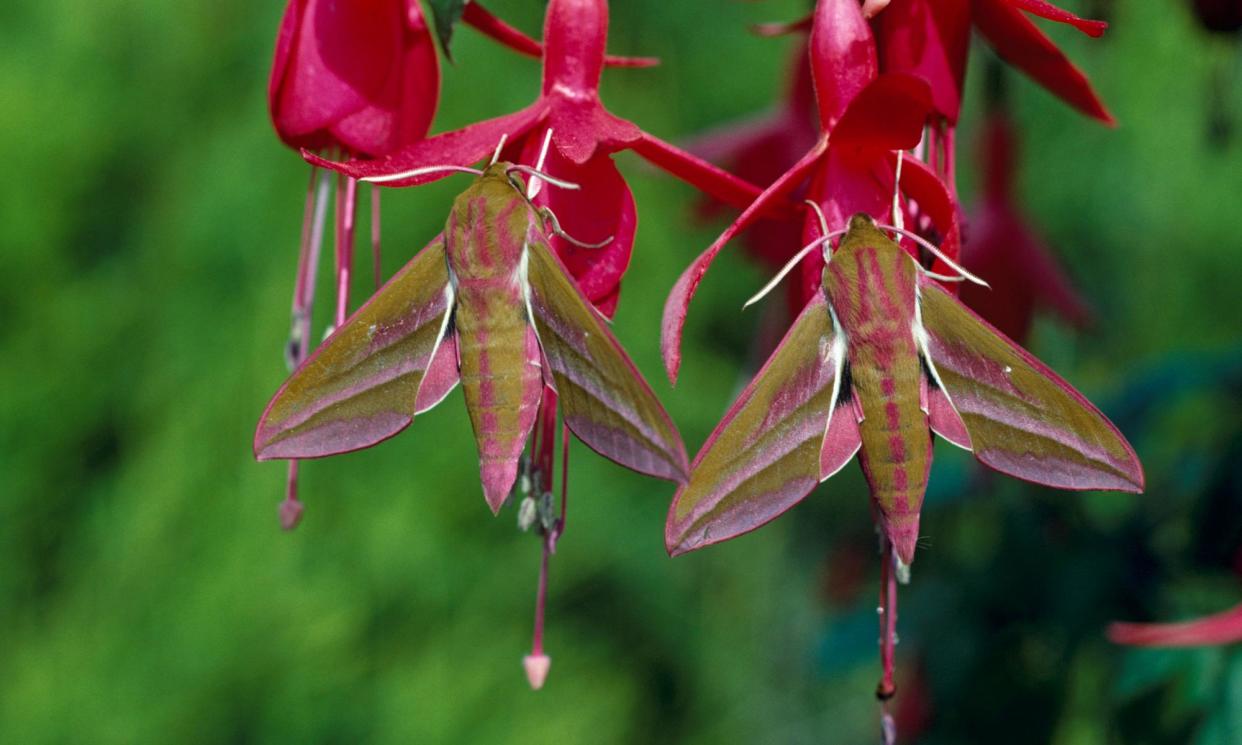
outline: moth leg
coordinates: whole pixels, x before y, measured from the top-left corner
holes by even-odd
[[[602,241],[597,243],[589,243],[578,240],[568,234],[561,228],[558,220],[550,208],[545,206],[538,209],[538,214],[549,224],[551,233],[563,239],[580,248],[589,249],[597,249],[602,248],[612,243],[614,237],[610,236]]]

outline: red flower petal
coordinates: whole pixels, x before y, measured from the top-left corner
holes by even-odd
[[[922,138],[924,125],[933,108],[930,88],[922,78],[902,73],[893,73],[878,77],[863,89],[849,104],[835,127],[831,131],[831,149],[843,156],[851,157],[874,158],[878,151],[914,148]]]
[[[761,193],[760,189],[750,182],[737,177],[644,131],[641,139],[631,145],[631,149],[654,165],[711,196],[739,209],[744,209],[750,206]],[[762,214],[777,214],[790,211],[789,205],[781,200],[773,200],[773,205]]]
[[[722,234],[685,269],[670,292],[665,304],[662,321],[661,347],[667,374],[671,382],[676,382],[681,360],[681,338],[689,305],[701,280],[719,252],[731,239],[762,216],[773,203],[782,200],[808,177],[823,155],[825,142],[821,142],[760,195]]]
[[[893,4],[876,18],[877,40],[880,56],[880,69],[885,72],[905,72],[919,76],[930,85],[937,112],[951,123],[956,123],[960,111],[961,93],[969,47],[971,21],[970,0],[909,0]]]
[[[1116,122],[1098,98],[1086,76],[1019,10],[1005,0],[973,0],[975,23],[1001,57],[1027,74],[1051,92],[1081,111],[1110,125]]]
[[[341,120],[332,130],[340,142],[351,151],[371,155],[381,155],[392,152],[423,139],[430,128],[438,102],[440,82],[439,62],[429,28],[416,2],[411,2],[406,18],[408,27],[400,59],[392,68],[386,84],[374,103]]]
[[[342,119],[380,100],[393,69],[399,62],[404,32],[404,3],[399,0],[360,0],[351,3],[305,0],[290,41],[284,42],[289,26],[288,11],[278,39],[277,62],[283,61],[282,69],[272,75],[279,83],[270,83],[273,122],[282,139],[293,146],[321,147],[331,144],[327,130]],[[373,143],[367,143],[373,153],[381,148]]]
[[[487,10],[476,0],[473,0],[465,5],[461,20],[490,38],[519,53],[538,58],[543,56],[543,47],[538,41],[500,19]],[[605,66],[640,68],[651,67],[659,64],[659,59],[652,57],[632,57],[605,55]]]
[[[541,100],[532,106],[511,114],[483,121],[412,144],[385,158],[374,160],[353,160],[346,162],[335,162],[304,151],[303,156],[308,162],[360,179],[399,174],[430,166],[445,165],[467,166],[476,163],[493,152],[503,135],[515,140],[526,134],[546,113],[546,104]],[[431,182],[448,175],[445,171],[411,176],[384,182],[384,186],[408,186]]]
[[[614,305],[621,280],[631,260],[637,217],[633,196],[610,156],[601,151],[585,164],[575,164],[552,149],[543,167],[546,172],[579,185],[581,189],[571,190],[544,184],[534,201],[539,205],[549,207],[557,217],[563,232],[584,243],[595,243],[611,238],[611,242],[600,248],[581,248],[559,237],[551,237],[552,246],[588,298],[598,306],[601,301],[612,299]],[[521,160],[526,163],[535,163],[542,141],[541,133],[537,131],[528,137]]]
[[[823,127],[827,131],[834,126],[854,97],[876,77],[878,70],[876,51],[871,29],[863,16],[857,0],[820,0],[816,8],[809,44],[813,78]]]
[[[1177,647],[1231,644],[1242,641],[1242,603],[1228,610],[1216,614],[1185,622],[1162,624],[1147,624],[1115,622],[1109,626],[1107,636],[1113,643],[1140,646]]]
[[[627,148],[642,137],[642,131],[630,122],[614,116],[605,110],[596,98],[578,100],[560,96],[548,97],[550,109],[549,123],[553,131],[553,144],[566,158],[578,165],[584,164],[595,155],[597,146],[608,152]]]
[[[1014,6],[1034,15],[1050,20],[1071,25],[1089,36],[1100,37],[1108,27],[1108,23],[1103,21],[1084,19],[1043,0],[1007,0]]]

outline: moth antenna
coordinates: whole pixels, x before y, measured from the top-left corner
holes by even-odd
[[[945,262],[948,266],[961,275],[961,279],[968,280],[981,286],[991,289],[987,282],[967,270],[946,255],[937,247],[929,241],[913,232],[894,226],[879,225],[880,228],[896,232],[914,241],[938,258]],[[937,276],[927,270],[920,267],[920,270],[932,276]]]
[[[548,153],[553,131],[552,128],[547,128],[536,164],[535,169],[542,172],[544,168],[546,157]],[[532,178],[528,184],[527,191],[527,196],[528,200],[532,200],[539,192],[542,185],[538,176]]]
[[[934,279],[946,282],[961,282],[966,280],[965,276],[957,275],[945,275],[925,270],[924,271],[925,275]]]
[[[565,189],[576,190],[582,188],[578,184],[553,177],[545,173],[530,166],[519,164],[512,164],[506,171],[510,173],[517,171],[542,180],[548,183]]]
[[[589,243],[581,241],[571,236],[562,229],[554,213],[548,207],[543,207],[538,211],[551,224],[551,232],[555,235],[580,248],[589,249],[597,249],[602,248],[610,244],[613,240],[615,236],[610,236],[601,242],[595,243]]]
[[[398,173],[364,177],[360,181],[372,183],[386,183],[438,172],[450,172],[467,173],[478,176],[484,175],[481,170],[469,167],[453,165],[439,165],[422,167]]]
[[[489,163],[489,167],[498,162],[502,150],[507,140],[507,133],[503,133],[500,138]]]
[[[904,227],[904,216],[900,208],[900,181],[904,156],[904,150],[897,150],[897,156],[892,207],[892,215],[894,224],[900,232]]]
[[[775,288],[786,275],[803,259],[813,250],[828,242],[833,238],[845,234],[845,230],[839,230],[824,235],[816,239],[799,250],[760,291],[746,301],[742,307],[744,309],[757,302],[767,295],[771,290]]]
[[[828,235],[829,231],[826,217],[818,204],[812,200],[808,199],[803,201],[809,205],[816,214],[819,222],[821,236],[825,236]]]

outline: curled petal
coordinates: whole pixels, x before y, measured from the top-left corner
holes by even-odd
[[[1099,99],[1085,75],[1016,7],[1000,0],[973,0],[975,23],[1001,57],[1024,72],[1051,92],[1084,113],[1110,125],[1116,122]]]
[[[1113,643],[1139,646],[1172,647],[1201,646],[1230,644],[1242,641],[1242,603],[1222,612],[1194,620],[1178,623],[1156,624],[1126,623],[1118,622],[1111,624],[1108,629],[1108,637]]]
[[[667,298],[663,314],[661,347],[667,374],[672,382],[676,382],[681,360],[680,344],[689,304],[702,278],[722,248],[736,235],[758,219],[769,207],[772,202],[783,199],[805,180],[819,161],[824,151],[826,141],[822,141],[780,178],[765,190],[681,275]]]
[[[1007,0],[1010,4],[1034,15],[1050,20],[1071,25],[1091,37],[1100,37],[1108,27],[1107,22],[1082,18],[1043,0]]]
[[[810,55],[814,85],[817,95],[822,125],[826,131],[832,129],[854,97],[876,77],[878,70],[876,47],[870,26],[864,18],[858,0],[820,0],[816,8],[810,40]]]
[[[579,242],[596,243],[612,238],[608,244],[600,248],[581,248],[562,238],[553,236],[549,242],[588,299],[603,311],[601,303],[611,300],[613,311],[620,282],[630,262],[637,221],[633,195],[609,155],[600,153],[583,165],[575,164],[552,150],[544,167],[550,173],[579,185],[581,189],[569,190],[545,184],[534,200],[538,205],[549,207],[557,217],[562,230]],[[534,162],[542,137],[529,137],[522,162]]]
[[[491,154],[502,137],[518,138],[523,136],[543,117],[547,105],[541,100],[534,105],[515,113],[480,122],[412,144],[385,158],[373,160],[356,159],[346,162],[335,162],[305,151],[302,156],[312,164],[337,171],[358,179],[363,179],[409,173],[424,168],[445,165],[469,165],[477,162]],[[434,181],[445,176],[445,171],[412,175],[383,183],[387,186],[410,186]]]

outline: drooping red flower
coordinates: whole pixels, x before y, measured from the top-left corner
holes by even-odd
[[[1090,309],[1075,291],[1051,252],[1032,231],[1018,208],[1013,195],[1017,142],[1012,124],[1003,112],[993,112],[985,125],[982,144],[984,182],[982,199],[969,223],[969,236],[962,247],[962,264],[987,281],[991,288],[971,284],[961,288],[960,298],[968,305],[1009,337],[1019,341],[1026,339],[1036,310],[1051,310],[1071,325],[1082,326],[1090,322]]]
[[[1175,623],[1135,623],[1115,622],[1108,627],[1108,638],[1116,644],[1155,647],[1183,647],[1221,645],[1242,642],[1242,602],[1226,611],[1192,620]]]
[[[316,150],[336,148],[361,155],[378,156],[425,137],[437,107],[440,81],[439,65],[430,30],[416,0],[358,0],[342,3],[319,0],[289,0],[280,26],[269,84],[269,105],[274,126],[283,141],[292,147]]]
[[[880,69],[885,72],[908,72],[924,78],[931,87],[937,113],[951,125],[955,125],[960,111],[962,89],[972,25],[979,30],[1001,58],[1080,111],[1106,123],[1114,122],[1086,77],[1025,14],[1070,25],[1093,37],[1099,37],[1107,27],[1107,23],[1081,18],[1043,0],[892,0],[873,20],[880,52]]]
[[[925,81],[904,73],[879,74],[874,36],[857,2],[850,0],[821,0],[815,9],[809,43],[809,57],[821,134],[815,145],[762,193],[723,234],[684,271],[666,301],[662,329],[662,350],[668,376],[675,382],[679,368],[681,336],[689,303],[708,268],[724,245],[763,215],[773,201],[788,199],[806,184],[805,198],[817,204],[827,219],[829,230],[842,229],[853,214],[886,215],[892,206],[898,152],[918,145],[933,104]],[[908,215],[912,227],[933,235],[952,259],[958,254],[959,234],[956,206],[948,189],[932,171],[916,160],[906,159],[901,177],[902,211]],[[803,263],[799,299],[805,302],[821,281],[822,257],[814,251]],[[807,240],[818,236],[819,224],[816,216],[808,213],[801,232]],[[911,200],[918,205],[919,213],[913,213]]]
[[[567,233],[586,243],[612,239],[603,249],[583,249],[557,238],[554,247],[589,297],[606,314],[615,308],[620,279],[629,263],[636,220],[632,195],[610,156],[628,148],[656,165],[731,204],[744,207],[759,193],[755,187],[641,130],[637,126],[608,112],[599,98],[599,83],[604,63],[609,14],[606,0],[552,0],[547,9],[544,32],[544,70],[542,91],[535,103],[525,109],[423,140],[381,159],[335,163],[308,153],[308,160],[356,178],[382,180],[387,186],[411,186],[444,177],[444,171],[426,171],[440,165],[470,165],[491,154],[503,137],[508,137],[501,157],[528,164],[536,161],[545,131],[552,130],[552,148],[545,166],[551,174],[581,185],[580,191],[542,189],[535,200],[554,209]]]

